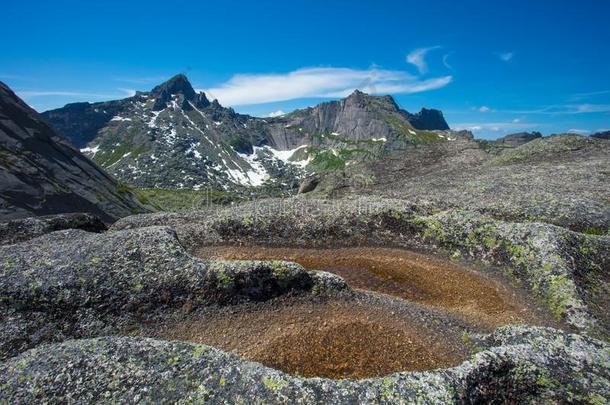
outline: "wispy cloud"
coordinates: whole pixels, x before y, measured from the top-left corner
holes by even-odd
[[[570,133],[574,133],[582,135],[584,135],[588,134],[592,131],[585,129],[570,129],[566,132]]]
[[[135,89],[123,88],[119,88],[117,89],[123,92],[129,97],[131,97],[135,95],[136,94],[136,90]]]
[[[15,92],[22,98],[26,100],[34,99],[44,97],[65,97],[76,98],[85,100],[90,99],[118,99],[135,95],[135,90],[124,88],[118,88],[117,93],[111,94],[94,93],[74,91],[56,90],[16,90]]]
[[[449,57],[455,52],[450,52],[444,55],[443,54],[442,62],[445,67],[452,71],[454,70],[453,66],[449,63]]]
[[[533,109],[519,110],[506,110],[502,112],[518,114],[531,114],[554,115],[566,115],[590,113],[601,113],[610,112],[610,104],[565,104],[561,105],[551,105]]]
[[[599,91],[587,92],[581,93],[577,93],[573,95],[572,94],[571,100],[573,101],[585,99],[602,95],[610,94],[610,90],[603,90]]]
[[[497,53],[497,55],[502,61],[507,62],[513,59],[514,55],[514,52],[501,52]]]
[[[102,98],[107,98],[116,97],[116,95],[80,92],[71,91],[53,90],[48,91],[30,90],[19,90],[15,92],[21,97],[26,98],[42,97],[51,96],[60,96],[79,97]]]
[[[525,123],[520,121],[516,122],[514,120],[507,122],[485,122],[465,123],[461,123],[453,124],[452,127],[457,130],[469,130],[475,132],[483,131],[502,132],[522,130],[531,128],[537,125],[532,123]]]
[[[303,98],[328,98],[343,97],[358,89],[371,94],[400,94],[422,92],[443,87],[451,82],[452,76],[439,77],[423,80],[404,71],[386,70],[374,68],[363,70],[344,68],[304,68],[283,74],[242,74],[233,76],[230,80],[216,87],[205,89],[201,89],[212,98],[216,98],[224,105],[232,106],[257,104]]]
[[[418,48],[410,52],[406,57],[406,61],[410,64],[414,65],[418,70],[421,75],[428,73],[428,67],[427,63],[425,59],[427,53],[434,50],[442,48],[439,46],[434,46],[432,47],[422,48]]]
[[[113,80],[121,82],[136,84],[144,85],[159,84],[169,79],[169,76],[149,76],[147,77],[113,77]]]
[[[478,111],[484,113],[492,111],[492,109],[486,106],[482,106],[478,108]]]
[[[8,74],[0,73],[0,79],[11,80],[15,80],[26,79],[26,77],[18,75]]]

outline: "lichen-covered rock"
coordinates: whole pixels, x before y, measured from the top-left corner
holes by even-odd
[[[390,245],[441,250],[446,253],[479,260],[499,266],[517,282],[523,282],[556,316],[579,330],[606,336],[610,330],[610,317],[607,310],[610,293],[610,236],[598,235],[587,235],[544,223],[517,223],[497,220],[476,212],[461,210],[450,210],[434,213],[430,207],[416,205],[405,200],[359,197],[332,201],[298,198],[279,200],[270,199],[224,209],[211,213],[139,215],[123,219],[114,224],[111,229],[126,229],[163,223],[173,227],[186,247],[194,248],[199,244],[234,243],[250,243],[312,247],[368,245]]]
[[[5,222],[0,222],[0,245],[22,242],[54,231],[68,229],[79,229],[91,232],[101,232],[107,230],[106,226],[97,216],[87,213],[69,213],[67,214],[61,214],[20,219],[16,219]]]
[[[149,227],[140,229],[98,234],[75,230],[57,231],[20,244],[0,246],[0,359],[47,341],[63,340],[70,337],[86,337],[117,332],[121,322],[133,317],[146,318],[160,312],[180,309],[189,310],[202,306],[264,300],[291,292],[329,289],[333,285],[326,276],[318,276],[293,263],[276,261],[272,262],[242,261],[227,262],[199,260],[186,252],[171,229],[166,227]],[[333,284],[338,290],[346,287],[340,279]]]
[[[401,372],[384,377],[361,380],[337,380],[295,377],[236,357],[208,346],[130,337],[110,337],[69,341],[59,344],[40,346],[0,364],[0,401],[6,403],[146,403],[321,403],[509,403],[604,403],[610,394],[610,347],[604,342],[547,328],[521,327],[505,327],[476,341],[481,351],[467,361],[454,368],[424,372]]]
[[[476,211],[502,220],[544,222],[587,233],[607,233],[610,228],[610,190],[607,185],[610,150],[610,143],[605,140],[575,135],[562,135],[535,139],[515,148],[475,140],[461,139],[450,142],[427,144],[395,151],[381,159],[354,164],[341,171],[324,176],[313,194],[335,198],[347,195],[373,195],[410,200],[419,204],[426,203],[438,210],[457,209]],[[364,177],[370,181],[357,181]]]

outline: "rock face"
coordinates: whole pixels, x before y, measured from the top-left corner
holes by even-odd
[[[519,132],[521,133],[510,134],[503,137],[497,139],[493,141],[496,145],[516,147],[520,146],[535,139],[542,138],[542,134],[539,132]]]
[[[357,90],[343,100],[322,103],[314,107],[295,111],[289,114],[269,120],[269,143],[279,149],[293,149],[299,146],[311,144],[311,136],[325,134],[337,134],[354,141],[370,140],[372,138],[393,141],[398,139],[417,142],[425,134],[420,134],[418,130],[448,130],[449,128],[440,111],[423,109],[420,113],[413,115],[399,108],[391,96],[371,96]]]
[[[296,111],[281,117],[261,119],[235,113],[232,109],[223,107],[215,100],[210,102],[203,92],[197,94],[184,75],[179,75],[147,92],[138,92],[135,96],[121,100],[90,104],[86,103],[70,104],[62,108],[45,112],[43,116],[54,125],[86,154],[121,180],[139,187],[239,189],[267,184],[295,189],[304,174],[302,168],[308,161],[308,150],[299,147],[313,145],[317,147],[334,148],[340,141],[369,143],[377,141],[379,145],[358,144],[358,147],[372,150],[400,148],[416,143],[442,141],[453,137],[440,111],[425,109],[413,115],[399,108],[390,96],[372,96],[356,91],[345,99],[321,104],[315,107]]]
[[[46,216],[32,217],[21,219],[17,219],[6,222],[0,222],[0,245],[18,243],[55,231],[67,229],[79,229],[91,232],[101,232],[107,230],[106,225],[97,217],[91,214],[85,213],[69,213]]]
[[[419,113],[413,114],[408,114],[408,120],[414,128],[422,130],[448,130],[450,129],[443,116],[442,112],[438,110],[433,109],[429,109],[423,108]]]
[[[299,187],[298,193],[300,194],[304,194],[312,191],[316,188],[319,183],[319,178],[315,176],[311,176],[303,180],[303,181]]]
[[[146,211],[130,192],[121,189],[118,183],[102,169],[83,155],[62,138],[32,109],[21,100],[4,84],[0,82],[0,219],[22,218],[33,215],[43,215],[59,213],[87,211],[96,215],[108,222],[127,215]]]

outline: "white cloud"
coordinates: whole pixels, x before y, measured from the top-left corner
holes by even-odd
[[[514,55],[514,53],[512,52],[501,52],[497,54],[500,59],[505,62],[507,62],[513,59]]]
[[[482,106],[478,108],[478,111],[484,113],[492,111],[489,107],[485,106]]]
[[[512,123],[520,123],[521,121],[521,119],[520,118],[516,118],[512,120]]]
[[[474,132],[483,131],[489,131],[498,132],[522,130],[531,128],[537,125],[537,124],[517,122],[512,122],[503,122],[481,123],[460,123],[452,125],[452,128],[458,130],[469,130]]]
[[[62,90],[54,91],[41,91],[35,90],[31,91],[27,90],[28,91],[15,91],[19,96],[23,98],[29,98],[49,96],[58,96],[79,97],[102,98],[109,98],[116,97],[116,95],[101,94],[80,92],[66,91],[60,91]]]
[[[584,129],[583,129],[570,129],[566,132],[570,133],[574,133],[584,135],[588,134],[592,131]]]
[[[136,92],[136,90],[135,89],[119,88],[117,89],[123,92],[129,97],[135,96]]]
[[[426,74],[428,71],[428,67],[425,58],[426,54],[431,51],[440,48],[440,46],[435,46],[433,47],[423,48],[419,48],[412,51],[407,55],[406,60],[409,63],[417,67],[420,74]]]
[[[267,114],[267,117],[278,117],[286,114],[285,112],[281,110],[276,110],[278,111],[271,112]]]
[[[283,101],[301,98],[326,98],[343,97],[358,89],[370,94],[407,93],[413,93],[426,91],[443,87],[451,82],[452,76],[439,77],[423,80],[404,71],[386,70],[374,68],[363,70],[344,68],[304,68],[283,74],[241,74],[233,76],[230,80],[217,87],[202,90],[212,99],[217,99],[221,104],[229,106],[258,104],[270,102]]]

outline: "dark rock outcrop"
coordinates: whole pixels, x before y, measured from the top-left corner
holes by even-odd
[[[540,138],[542,138],[542,134],[539,132],[519,132],[521,133],[510,134],[497,139],[491,142],[497,145],[513,147],[517,147],[534,140]]]
[[[591,135],[591,137],[597,138],[600,139],[610,140],[610,131],[605,131],[601,132],[598,132]]]
[[[32,109],[14,94],[5,84],[0,82],[0,219],[9,219],[69,212],[89,212],[99,216],[102,220],[110,222],[127,215],[146,211],[130,192],[122,189],[113,178],[68,143]]]
[[[320,179],[316,176],[311,176],[309,177],[308,177],[302,181],[299,187],[298,194],[304,194],[312,191],[316,188],[319,183]]]
[[[86,213],[70,213],[17,219],[6,222],[0,222],[0,245],[11,244],[25,241],[55,231],[67,229],[78,229],[90,232],[101,232],[107,230],[106,226],[99,218],[94,215]]]
[[[448,130],[450,129],[444,118],[442,112],[438,110],[422,108],[421,111],[415,114],[408,114],[408,120],[414,128],[422,130]]]

